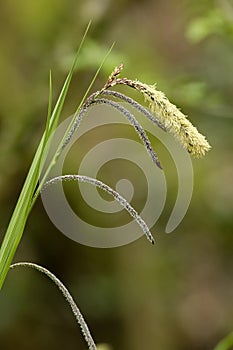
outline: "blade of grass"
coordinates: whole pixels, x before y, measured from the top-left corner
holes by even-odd
[[[32,201],[31,206],[33,206],[40,193],[41,188],[42,188],[49,173],[56,162],[58,158],[61,153],[63,144],[78,114],[92,87],[96,79],[106,60],[113,48],[114,44],[114,42],[103,59],[98,68],[94,76],[85,93],[78,107],[75,112],[71,122],[68,127],[64,135],[59,144],[57,151],[54,155],[43,177],[40,181],[40,183],[33,197]]]
[[[74,61],[65,81],[50,119],[43,136],[38,147],[30,168],[16,205],[3,240],[0,250],[0,290],[3,284],[16,250],[21,239],[31,207],[32,198],[39,179],[39,172],[44,149],[46,144],[46,140],[52,133],[55,129],[57,125],[73,74],[77,64],[80,51],[83,45],[91,23],[89,23],[86,29],[74,59]],[[50,106],[48,108],[48,115],[50,114],[49,110]],[[50,96],[51,94],[51,86],[50,88]]]
[[[75,69],[77,65],[80,52],[85,40],[91,24],[91,22],[90,21],[83,36],[77,52],[74,59],[73,64],[66,79],[58,99],[51,116],[49,127],[49,137],[53,132],[57,126],[59,118],[57,118],[57,115],[61,116],[60,115],[61,111],[65,100],[72,77]]]
[[[43,148],[44,149],[46,145],[49,135],[49,128],[50,122],[52,111],[52,94],[53,96],[52,89],[52,73],[50,70],[49,81],[49,97],[48,108],[46,124],[45,131],[44,141]]]
[[[52,74],[50,70],[49,79],[49,96],[48,107],[46,123],[45,130],[43,137],[43,141],[41,140],[42,145],[42,149],[40,153],[40,157],[39,157],[37,169],[38,173],[34,176],[38,178],[40,174],[40,171],[42,159],[44,155],[44,151],[49,137],[49,128],[51,116],[52,110]]]
[[[230,334],[225,337],[225,338],[220,341],[214,349],[215,350],[228,350],[232,349],[233,345],[233,332],[230,333]]]

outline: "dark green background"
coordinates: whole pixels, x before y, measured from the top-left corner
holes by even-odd
[[[109,74],[116,64],[125,62],[125,75],[133,79],[137,78],[150,84],[157,82],[159,88],[189,116],[193,122],[207,137],[213,148],[206,158],[194,162],[195,183],[192,201],[186,216],[178,228],[170,235],[163,234],[169,212],[169,207],[152,231],[156,238],[156,245],[152,247],[144,237],[130,245],[113,249],[98,249],[86,247],[73,242],[56,230],[47,216],[39,199],[31,214],[21,243],[14,261],[32,261],[45,266],[57,275],[69,288],[87,320],[96,342],[107,342],[113,349],[130,350],[152,349],[161,350],[209,350],[233,328],[233,283],[232,279],[233,257],[233,218],[232,112],[233,102],[233,6],[232,0],[206,1],[176,0],[116,1],[111,0],[97,1],[93,0],[75,1],[56,0],[44,1],[8,0],[0,4],[0,196],[0,234],[2,239],[45,124],[48,95],[48,78],[50,67],[53,73],[54,91],[54,101],[69,69],[76,49],[88,22],[92,19],[93,23],[80,59],[80,70],[74,77],[63,114],[63,119],[74,112],[98,65],[113,41],[117,43],[95,84],[96,89],[101,88]],[[34,271],[20,269],[9,272],[0,296],[0,349],[86,349],[85,345],[68,306],[50,281]],[[172,193],[172,176],[168,176]]]

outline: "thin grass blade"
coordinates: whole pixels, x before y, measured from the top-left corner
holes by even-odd
[[[46,139],[52,134],[57,125],[72,77],[78,61],[79,54],[90,26],[89,22],[80,44],[72,66],[63,86],[52,114],[49,122],[49,126],[46,126],[46,130],[42,138],[38,147],[30,168],[16,205],[10,221],[0,249],[0,290],[3,284],[16,250],[21,239],[29,213],[32,207],[31,203],[39,178],[39,173]]]
[[[85,100],[86,100],[89,93],[97,77],[107,58],[111,52],[114,45],[114,42],[103,59],[86,91],[78,107],[75,112],[71,122],[66,131],[64,134],[63,138],[61,140],[56,152],[49,165],[43,177],[40,181],[40,183],[33,197],[32,203],[32,207],[33,206],[40,193],[40,191],[49,173],[56,162],[63,149],[67,139],[69,139],[72,135],[72,130],[77,118],[78,118],[80,110],[83,105]],[[71,131],[71,136],[70,134]]]

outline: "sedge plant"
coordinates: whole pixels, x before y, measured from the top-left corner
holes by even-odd
[[[73,134],[82,121],[88,109],[98,104],[106,104],[122,113],[132,125],[139,136],[154,164],[162,169],[161,165],[157,156],[153,149],[146,133],[133,114],[127,109],[117,102],[110,99],[113,98],[126,102],[143,114],[153,123],[157,125],[165,131],[167,130],[173,134],[190,154],[196,157],[204,156],[210,149],[210,145],[204,136],[200,134],[183,113],[173,104],[169,101],[163,93],[157,90],[155,85],[148,85],[144,83],[126,78],[118,78],[123,69],[123,64],[121,64],[113,70],[106,83],[102,89],[88,96],[90,90],[103,64],[111,49],[107,54],[97,71],[74,115],[72,121],[64,135],[42,179],[38,185],[42,164],[47,148],[47,143],[57,126],[62,109],[74,71],[78,62],[78,57],[88,30],[88,26],[80,45],[73,64],[64,84],[53,111],[52,110],[52,81],[50,73],[50,92],[46,128],[36,152],[14,211],[2,243],[0,251],[0,288],[2,287],[8,270],[20,241],[30,212],[43,187],[58,181],[69,180],[76,180],[84,182],[88,182],[112,194],[117,201],[126,209],[139,224],[149,240],[153,243],[154,240],[146,224],[128,202],[106,185],[99,182],[80,175],[75,177],[73,174],[58,178],[45,183],[51,169],[56,162],[59,156],[70,140]],[[149,103],[149,110],[129,97],[119,92],[110,90],[111,87],[123,84],[140,92]]]
[[[63,136],[43,176],[39,183],[40,172],[47,152],[49,139],[57,127],[61,113],[73,74],[78,64],[79,54],[84,42],[90,26],[90,22],[84,34],[70,71],[66,79],[56,103],[52,111],[52,79],[50,73],[50,88],[47,120],[45,130],[38,147],[24,184],[10,221],[0,249],[0,288],[2,287],[9,269],[21,266],[31,267],[47,275],[58,287],[68,302],[80,326],[89,349],[97,349],[84,318],[67,289],[53,274],[43,267],[32,263],[20,263],[12,264],[13,257],[22,237],[29,215],[41,191],[45,191],[48,186],[55,186],[57,182],[70,181],[84,182],[97,187],[113,196],[132,217],[138,224],[149,241],[153,244],[154,239],[146,223],[128,201],[112,188],[97,179],[77,174],[69,174],[58,176],[54,178],[49,178],[50,171],[65,148],[69,143],[74,133],[83,121],[87,111],[97,105],[107,105],[121,113],[134,128],[152,161],[151,165],[159,167],[162,172],[162,167],[157,155],[153,148],[145,131],[131,111],[133,109],[137,110],[159,128],[172,134],[191,155],[198,158],[203,156],[209,151],[211,147],[206,139],[179,109],[169,101],[165,94],[157,89],[156,85],[148,85],[137,80],[133,80],[120,76],[123,70],[123,64],[118,65],[109,76],[104,86],[100,90],[88,95],[96,78],[111,50],[105,56],[75,112],[72,121]],[[124,85],[139,92],[144,97],[148,107],[142,105],[127,95],[112,89],[118,85]],[[233,337],[229,337],[216,348],[216,350],[226,350],[225,344],[231,344]],[[120,103],[122,101],[126,103],[126,107]],[[128,110],[127,105],[133,107]]]

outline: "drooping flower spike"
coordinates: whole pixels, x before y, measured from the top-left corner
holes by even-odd
[[[113,196],[116,201],[124,208],[128,211],[128,212],[141,228],[143,232],[146,236],[150,243],[154,244],[154,239],[151,233],[149,228],[145,222],[137,212],[124,197],[122,197],[119,193],[103,182],[91,177],[82,175],[76,175],[70,174],[72,175],[63,175],[55,177],[47,181],[44,185],[42,191],[43,191],[48,187],[57,183],[65,181],[76,181],[88,183],[97,187],[108,193]]]
[[[132,113],[119,103],[102,97],[104,96],[117,98],[129,104],[140,112],[152,122],[161,128],[165,131],[167,130],[173,134],[190,154],[196,157],[200,157],[205,155],[209,151],[211,147],[205,137],[201,134],[198,131],[181,111],[173,104],[169,101],[163,92],[157,90],[155,85],[148,85],[136,80],[131,80],[127,78],[120,78],[118,77],[123,69],[123,64],[119,64],[110,75],[106,83],[102,89],[90,95],[84,103],[79,112],[63,144],[63,148],[66,147],[75,131],[79,126],[87,112],[88,108],[97,104],[106,104],[116,109],[125,116],[137,132],[153,161],[158,167],[162,168],[156,154],[153,149],[145,131]],[[101,188],[111,194],[130,214],[139,225],[150,242],[154,244],[154,240],[149,229],[144,221],[140,216],[122,196],[107,185],[96,179],[81,175],[76,175],[71,174],[56,177],[47,181],[44,185],[43,190],[48,186],[61,181],[77,180],[82,182],[86,182]],[[110,90],[110,88],[121,84],[126,85],[139,91],[149,103],[149,107],[151,112],[131,98],[119,92]]]
[[[63,283],[52,273],[47,269],[39,265],[34,263],[24,262],[18,262],[20,263],[15,263],[10,266],[11,269],[18,267],[30,267],[44,274],[52,280],[52,282],[56,284],[59,289],[70,306],[73,313],[80,327],[81,331],[88,346],[88,350],[97,350],[97,348],[91,334],[87,324],[82,314],[70,293]]]

